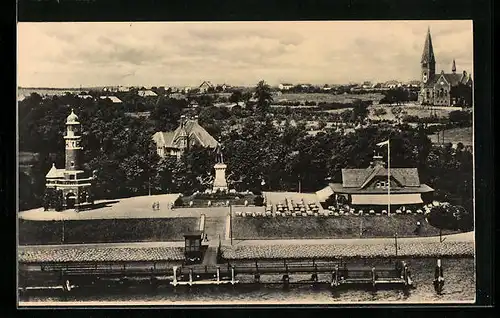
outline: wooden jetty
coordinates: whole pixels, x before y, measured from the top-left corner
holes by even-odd
[[[253,264],[225,264],[202,266],[204,265],[178,265],[168,266],[168,263],[154,262],[129,262],[101,264],[97,263],[56,263],[29,265],[30,270],[20,264],[20,287],[24,288],[30,286],[30,281],[35,281],[36,276],[43,279],[44,275],[51,275],[65,291],[70,291],[75,286],[88,286],[98,281],[113,280],[120,282],[124,286],[128,286],[133,278],[149,280],[152,286],[156,286],[162,280],[173,286],[222,285],[234,285],[244,283],[236,278],[241,275],[253,277],[249,283],[257,284],[261,282],[261,276],[270,275],[280,275],[281,279],[276,282],[288,287],[292,275],[310,275],[311,279],[300,282],[310,284],[329,283],[332,289],[343,285],[370,285],[374,287],[381,285],[395,285],[406,288],[412,286],[412,282],[410,272],[406,263],[398,260],[393,266],[355,266],[336,261],[317,261],[313,260],[291,261],[283,260],[283,262],[273,262],[257,261]],[[318,279],[319,274],[328,274],[329,281],[321,283]]]

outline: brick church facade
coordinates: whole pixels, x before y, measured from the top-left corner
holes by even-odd
[[[456,73],[456,65],[454,59],[452,64],[451,73],[446,73],[443,71],[437,75],[435,70],[436,62],[432,42],[430,30],[428,30],[425,41],[424,48],[421,59],[421,87],[418,98],[419,103],[423,105],[450,106],[457,104],[457,98],[453,93],[453,89],[461,85],[472,87],[472,76],[465,71],[461,73]]]

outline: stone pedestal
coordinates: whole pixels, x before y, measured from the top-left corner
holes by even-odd
[[[216,163],[214,166],[215,172],[215,176],[213,184],[213,191],[227,191],[228,189],[225,173],[227,166],[226,164],[222,163]]]

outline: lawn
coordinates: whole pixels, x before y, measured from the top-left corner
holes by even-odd
[[[283,217],[265,218],[237,217],[233,218],[233,231],[235,239],[279,239],[288,238],[292,239],[337,238],[360,238],[360,228],[362,227],[362,238],[375,237],[393,237],[396,232],[399,237],[434,236],[439,234],[439,229],[433,227],[427,223],[422,215],[394,215],[392,216],[358,216],[318,217],[311,216],[307,217]],[[417,220],[421,222],[420,234],[415,233],[416,225]],[[443,230],[443,235],[453,233],[452,231],[447,231]]]
[[[454,143],[462,142],[465,145],[472,145],[473,137],[473,131],[472,127],[467,127],[463,128],[457,128],[449,129],[444,131],[444,142],[447,143],[449,142]],[[435,143],[439,142],[438,141],[438,134],[429,135],[430,140]],[[439,137],[441,142],[442,135],[442,131]]]
[[[180,241],[184,239],[183,234],[197,229],[199,219],[192,217],[183,218],[113,219],[89,220],[68,220],[64,221],[64,243],[69,244],[125,242],[164,241]],[[37,221],[25,220],[19,219],[19,245],[26,245],[60,244],[63,236],[63,221]]]

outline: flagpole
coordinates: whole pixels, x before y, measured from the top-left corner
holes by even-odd
[[[390,139],[388,139],[388,144],[387,142],[388,150],[387,160],[388,176],[388,188],[387,186],[388,192],[388,217],[391,213],[391,209],[390,192]]]

